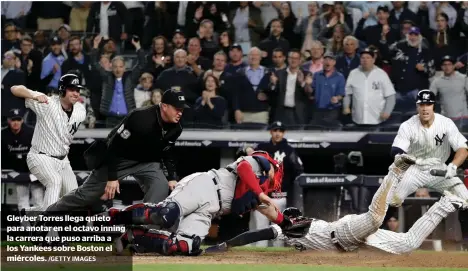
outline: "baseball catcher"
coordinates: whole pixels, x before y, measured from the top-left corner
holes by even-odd
[[[281,225],[273,225],[268,228],[244,233],[224,243],[207,248],[204,252],[209,253],[223,252],[232,247],[244,245],[263,240],[280,239],[300,250],[310,249],[315,250],[337,250],[341,252],[353,251],[364,245],[372,246],[393,254],[401,254],[410,252],[418,248],[425,239],[447,215],[459,209],[467,209],[468,207],[464,200],[446,191],[444,196],[429,209],[413,226],[407,233],[398,233],[379,229],[382,223],[395,186],[405,170],[397,174],[398,169],[394,166],[399,164],[406,168],[416,160],[408,160],[409,156],[401,156],[396,158],[395,163],[391,166],[390,171],[374,196],[368,212],[360,215],[348,215],[337,221],[331,222],[310,218],[303,217],[301,212],[295,208],[288,208],[282,213],[288,222]]]
[[[134,252],[141,253],[155,252],[165,255],[199,255],[202,251],[200,247],[202,241],[208,233],[213,218],[231,212],[241,215],[256,208],[261,204],[268,206],[259,210],[267,216],[272,222],[282,225],[288,222],[278,210],[267,194],[280,188],[282,176],[282,165],[270,157],[266,152],[256,151],[250,156],[244,156],[224,168],[201,173],[194,173],[182,179],[177,185],[171,194],[162,202],[158,204],[138,204],[130,206],[122,210],[110,209],[108,213],[114,225],[132,225],[127,230],[116,242],[116,251],[121,252],[128,244]],[[158,227],[158,229],[149,229],[141,225],[150,225]]]

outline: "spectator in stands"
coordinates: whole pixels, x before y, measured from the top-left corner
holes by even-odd
[[[282,22],[282,36],[289,42],[289,46],[292,48],[299,48],[300,46],[300,39],[298,35],[294,32],[294,29],[297,23],[297,18],[292,10],[291,6],[291,2],[282,2],[281,4],[279,18]],[[267,30],[268,32],[268,28],[267,26]]]
[[[413,27],[417,27],[414,22],[408,20],[404,20],[406,21],[403,21],[400,27],[400,40],[402,39],[406,39],[409,34],[409,33],[412,28]],[[422,44],[422,46],[428,48],[430,47],[429,41],[425,38],[421,30]]]
[[[447,54],[442,60],[442,64],[443,76],[436,78],[431,84],[430,89],[435,95],[439,94],[441,103],[442,114],[447,117],[452,118],[468,117],[468,106],[467,102],[468,88],[468,80],[467,76],[455,71],[455,64],[456,60]]]
[[[334,1],[333,11],[339,19],[340,25],[341,23],[344,27],[345,30],[347,26],[348,32],[349,30],[348,34],[352,33],[352,32],[354,28],[352,15],[349,14],[345,6],[343,1]]]
[[[34,48],[40,52],[41,52],[43,56],[48,54],[49,52],[49,48],[47,43],[47,39],[45,37],[44,31],[36,31],[34,34]]]
[[[372,125],[378,125],[389,118],[395,105],[395,91],[391,82],[387,74],[381,69],[374,65],[374,52],[366,48],[361,53],[360,58],[361,62],[359,68],[352,70],[347,80],[345,89],[346,95],[343,102],[343,112],[346,116],[352,112],[352,118],[355,124],[367,126]],[[349,108],[352,100],[352,111]]]
[[[187,54],[183,49],[179,49],[174,52],[174,66],[163,71],[159,76],[156,81],[156,87],[165,90],[169,89],[174,88],[183,92],[186,100],[189,105],[193,105],[196,100],[199,96],[194,89],[197,83],[197,76],[194,71],[190,66],[187,66]]]
[[[261,64],[266,67],[270,67],[272,64],[272,58],[273,50],[279,48],[283,50],[283,54],[286,55],[290,48],[288,40],[287,40],[281,36],[283,29],[283,22],[279,19],[273,19],[270,24],[270,36],[262,41],[260,43],[259,47],[262,52],[262,59]]]
[[[82,43],[80,37],[74,36],[70,38],[68,45],[69,53],[69,58],[64,61],[61,68],[63,74],[65,74],[71,70],[79,70],[82,75],[82,84],[88,88],[89,88],[88,84],[92,82],[92,72],[91,61],[89,56],[83,53]]]
[[[275,48],[273,51],[272,55],[273,65],[273,69],[275,72],[286,69],[287,68],[286,61],[285,53],[284,53],[283,49],[279,48]]]
[[[219,85],[217,89],[217,94],[218,94],[227,99],[228,99],[229,87],[230,83],[228,83],[234,74],[225,71],[227,63],[227,55],[222,51],[218,51],[214,56],[213,65],[213,69],[208,70],[204,73],[203,77],[200,77],[202,86],[201,89],[203,90],[206,88],[205,83],[206,76],[211,75],[215,76],[218,81]]]
[[[37,16],[37,26],[38,30],[47,30],[56,31],[60,26],[64,24],[64,17],[70,13],[68,7],[61,2],[45,1],[45,2],[38,4],[36,9],[33,7],[32,9],[36,12]]]
[[[247,66],[246,65],[243,60],[243,53],[241,45],[240,45],[236,43],[231,46],[229,53],[229,55],[230,63],[226,65],[225,71],[231,73],[231,74],[235,74],[241,69],[245,68]]]
[[[185,51],[186,41],[185,34],[179,29],[178,29],[174,32],[173,36],[172,41],[174,51],[180,49],[184,49]]]
[[[267,124],[268,122],[268,98],[265,92],[268,82],[268,78],[264,76],[267,72],[266,68],[260,65],[261,57],[261,49],[254,47],[249,51],[248,58],[248,66],[239,70],[235,79],[234,79],[237,85],[234,96],[235,96],[233,107],[235,114],[235,119],[238,124],[246,122],[260,123]]]
[[[392,8],[391,2],[389,1],[356,1],[354,2],[348,2],[348,7],[351,7],[360,9],[362,13],[362,18],[364,18],[363,27],[361,28],[365,29],[370,26],[373,26],[378,25],[378,21],[379,21],[378,15],[379,7],[384,7],[388,10]],[[357,30],[356,28],[355,34],[357,34]]]
[[[175,18],[171,18],[171,16],[168,11],[172,3],[176,4],[176,2],[170,2],[156,1],[154,2],[147,2],[145,13],[146,22],[144,26],[143,37],[142,35],[144,48],[146,48],[150,46],[153,38],[157,36],[163,36],[167,38],[171,37],[171,36],[175,30],[175,26],[174,22]],[[182,6],[183,2],[179,2]],[[176,48],[179,49],[186,49],[184,48]]]
[[[456,61],[455,67],[460,73],[468,75],[467,73],[468,69],[467,70],[468,64],[468,52],[457,58],[457,63]],[[468,12],[468,9],[467,10]]]
[[[458,45],[460,41],[458,28],[450,26],[449,21],[450,19],[446,13],[439,13],[436,17],[436,29],[429,40],[431,43],[431,55],[435,61],[434,65],[437,72],[436,76],[441,76],[442,74],[441,68],[442,66],[440,61],[445,55],[449,55],[456,58],[459,54],[459,49]]]
[[[130,30],[130,16],[128,16],[127,10],[125,6],[122,2],[112,1],[105,1],[101,2],[94,2],[90,10],[87,22],[86,32],[97,33],[106,40],[110,38],[114,40],[114,41],[127,40],[128,36],[126,31]]]
[[[200,96],[195,103],[195,118],[198,127],[199,124],[202,128],[206,124],[211,128],[219,128],[223,125],[222,121],[224,116],[226,112],[227,106],[226,100],[222,97],[217,95],[217,92],[220,86],[217,78],[214,75],[210,74],[205,77],[204,82],[204,89],[202,92],[201,98]]]
[[[221,33],[219,37],[219,48],[224,52],[228,59],[229,61],[229,52],[231,48],[232,45],[231,38],[229,35],[229,31],[225,31]]]
[[[17,85],[25,85],[25,74],[20,69],[16,68],[17,58],[13,51],[7,51],[3,56],[3,63],[1,72],[2,80],[1,84],[2,88],[1,97],[2,119],[2,125],[5,119],[9,114],[11,109],[19,109],[24,111],[25,107],[25,103],[24,99],[18,98],[12,94],[10,90],[12,86]]]
[[[407,7],[404,1],[392,1],[393,8],[390,12],[389,23],[392,29],[393,29],[398,32],[402,31],[401,30],[400,27],[402,26],[404,21],[410,21],[416,24],[420,22],[419,18],[417,16],[414,12],[407,8]]]
[[[288,59],[288,68],[271,74],[270,78],[270,85],[276,99],[275,110],[273,115],[275,119],[280,121],[289,126],[295,126],[305,124],[307,115],[306,108],[308,99],[308,95],[311,91],[310,86],[312,82],[312,78],[310,74],[301,70],[300,68],[301,54],[297,49],[294,49],[289,52]]]
[[[151,73],[155,81],[161,72],[169,67],[172,61],[172,58],[169,49],[168,43],[165,37],[161,36],[153,37],[152,46],[152,52],[146,56],[146,63],[145,72]]]
[[[27,17],[31,9],[32,2],[24,1],[2,1],[1,5],[1,9],[2,23],[3,24],[8,21],[9,21],[23,29],[26,27]]]
[[[16,26],[12,23],[7,23],[4,27],[3,32],[4,30],[4,39],[2,39],[1,47],[2,53],[3,54],[7,51],[12,50],[16,50],[20,49],[20,42],[17,37],[17,30]],[[3,1],[2,4],[3,6]]]
[[[112,59],[112,72],[110,73],[103,69],[98,62],[98,47],[102,39],[103,38],[99,35],[94,39],[93,48],[91,52],[91,60],[92,64],[99,73],[102,80],[102,97],[100,107],[100,113],[106,117],[106,127],[113,127],[119,123],[129,112],[135,108],[134,89],[138,82],[140,75],[144,68],[145,62],[145,55],[142,49],[139,41],[137,42],[132,38],[132,42],[136,49],[138,58],[138,64],[129,71],[125,71],[125,61],[123,57],[119,56]]]
[[[340,72],[347,80],[350,71],[356,68],[360,65],[360,58],[357,52],[359,45],[359,41],[353,36],[346,36],[343,41],[343,55],[337,57],[336,64],[336,68],[338,72]]]
[[[103,39],[101,43],[102,47],[102,54],[107,55],[112,59],[113,58],[117,55],[118,51],[117,45],[113,39]]]
[[[389,231],[395,232],[399,232],[399,221],[395,214],[393,214],[393,215],[389,217],[387,221],[386,226]]]
[[[205,71],[211,68],[211,61],[208,59],[200,55],[201,51],[201,48],[200,39],[196,37],[194,37],[189,40],[188,49],[187,63],[193,70],[198,77],[201,74]]]
[[[418,91],[423,89],[427,89],[429,85],[429,79],[434,73],[434,62],[432,59],[429,49],[422,44],[422,37],[420,33],[420,29],[416,27],[412,27],[409,32],[406,38],[390,46],[388,53],[384,51],[383,54],[388,56],[384,58],[391,60],[391,72],[390,76],[397,92],[397,109],[403,108],[402,109],[414,108],[414,105]]]
[[[420,188],[416,190],[415,195],[416,198],[429,198],[431,197],[428,189],[426,188]]]
[[[314,22],[318,17],[318,6],[317,2],[308,2],[308,17],[302,17],[300,13],[299,18],[301,19],[298,19],[294,31],[301,36],[301,43],[302,41],[301,52],[302,54],[311,47],[311,42],[314,36],[313,33],[313,26]]]
[[[58,83],[62,73],[61,70],[61,66],[65,59],[63,55],[61,50],[62,42],[59,37],[55,36],[50,40],[50,46],[51,52],[43,59],[41,71],[41,79],[44,85],[46,86],[45,91],[47,93],[55,92],[58,87]]]
[[[213,61],[213,57],[215,53],[219,50],[218,37],[214,35],[214,26],[212,21],[210,20],[204,19],[200,24],[198,35],[200,37],[201,49],[201,56]]]
[[[367,21],[364,16],[363,19],[361,19],[355,32],[356,37],[360,40],[364,41],[368,46],[373,45],[377,47],[380,51],[384,51],[384,47],[387,47],[395,42],[399,40],[399,31],[391,28],[389,20],[389,8],[386,6],[379,6],[377,9],[377,24],[365,27],[365,22]]]
[[[449,1],[440,1],[436,2],[427,2],[426,4],[428,8],[428,13],[429,25],[431,29],[436,31],[440,30],[439,26],[437,24],[438,17],[441,13],[445,14],[448,19],[447,21],[446,19],[448,26],[448,28],[452,28],[454,27],[457,20],[457,12],[455,8],[451,5]]]
[[[21,53],[18,57],[21,63],[21,69],[27,77],[26,80],[26,86],[30,89],[38,91],[43,91],[41,81],[40,79],[42,60],[43,57],[41,53],[33,48],[33,42],[31,38],[27,35],[22,37],[20,48],[21,46]]]
[[[162,90],[160,89],[153,89],[151,93],[151,98],[143,103],[142,106],[143,107],[151,106],[156,105],[160,103],[162,99]]]
[[[246,1],[240,1],[239,8],[235,9],[230,12],[229,21],[232,22],[234,35],[234,39],[235,43],[245,43],[249,46],[257,46],[260,41],[260,36],[264,30],[264,27],[262,19],[260,10]]]
[[[185,28],[186,29],[191,32],[190,29],[198,29],[199,23],[205,20],[209,20],[214,23],[215,31],[219,33],[225,30],[227,26],[228,22],[226,14],[228,13],[228,3],[220,1],[212,2],[202,2],[190,1],[187,5],[186,13]],[[187,34],[190,32],[186,32]]]
[[[311,60],[306,62],[302,65],[302,69],[309,72],[313,74],[323,69],[323,60],[324,48],[323,44],[319,41],[313,41],[310,50],[310,54]]]
[[[82,31],[82,32],[86,31],[87,25],[87,19],[93,2],[89,1],[84,1],[76,2],[70,1],[71,8],[70,15],[70,20],[69,25],[72,31]]]
[[[345,95],[345,79],[343,75],[337,71],[335,67],[336,63],[336,58],[331,52],[324,54],[324,59],[323,70],[315,73],[312,82],[312,95],[313,95],[316,107],[313,117],[312,124],[337,126],[340,114],[340,110],[342,106],[342,100]]]
[[[334,56],[339,56],[343,55],[343,41],[345,36],[345,32],[344,28],[342,24],[337,24],[333,29],[333,35],[330,39],[326,39],[326,38],[322,36],[320,37],[319,38],[325,46],[325,51],[327,52],[331,52]]]
[[[281,9],[281,2],[277,1],[270,2],[266,1],[255,1],[254,0],[253,5],[259,9],[260,11],[261,18],[264,25],[263,27],[266,29],[271,21],[274,19],[278,18],[280,7]],[[270,33],[266,33],[267,35]]]
[[[8,126],[6,129],[2,129],[1,147],[2,153],[2,169],[9,169],[21,173],[30,173],[26,162],[27,155],[31,147],[31,143],[33,135],[33,128],[24,124],[23,119],[24,112],[19,109],[12,109],[8,117]],[[31,183],[17,183],[16,188],[18,204],[18,210],[30,208],[30,191],[32,196],[32,202],[33,206],[41,206],[44,195],[44,188],[40,182],[31,180]]]
[[[57,36],[61,39],[62,43],[62,56],[63,54],[65,58],[68,58],[68,53],[69,47],[68,47],[70,36],[71,27],[65,24],[59,27],[57,31]]]
[[[314,34],[314,39],[318,39],[320,37],[331,38],[333,34],[333,30],[336,25],[339,24],[343,25],[346,35],[351,34],[351,29],[348,25],[345,20],[345,13],[340,9],[336,9],[341,11],[335,12],[333,5],[324,4],[322,7],[325,12],[321,14],[319,19],[315,20],[314,25],[313,36]]]
[[[146,101],[151,99],[151,95],[152,95],[151,91],[153,86],[153,78],[152,74],[146,72],[141,75],[139,79],[139,83],[134,90],[134,96],[136,109],[142,107],[143,103]]]

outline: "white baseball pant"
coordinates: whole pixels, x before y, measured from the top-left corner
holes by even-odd
[[[31,202],[34,207],[43,205],[44,191],[44,187],[40,183],[36,182],[32,182],[27,184],[17,184],[16,187],[18,206],[18,210],[26,209],[31,208]],[[31,201],[29,200],[31,195]]]
[[[437,202],[420,218],[416,222],[406,233],[399,233],[386,230],[380,229],[375,233],[369,236],[366,240],[367,245],[395,254],[399,254],[408,253],[419,248],[428,235],[431,234],[443,219],[456,210],[450,201],[443,197],[441,200]]]
[[[58,201],[60,197],[73,190],[78,187],[76,177],[72,169],[68,158],[61,160],[50,157],[44,154],[38,154],[30,152],[27,157],[27,163],[31,173],[43,184],[45,188],[44,199],[42,205],[27,209],[27,211],[44,211],[52,204]]]
[[[268,218],[259,212],[257,211],[252,211],[250,214],[249,226],[249,230],[257,230],[269,227],[271,223],[270,222]],[[277,205],[281,212],[285,210],[287,206],[287,199],[286,197],[282,197],[280,198],[272,198],[273,202]],[[260,241],[250,244],[251,246],[264,247],[268,247],[268,240],[263,240],[265,241]],[[277,247],[281,247],[285,245],[283,240],[276,240],[274,241],[273,242],[273,246]]]
[[[434,189],[441,194],[446,190],[463,199],[468,201],[468,190],[460,178],[456,177],[446,179],[443,177],[439,177],[430,175],[430,169],[441,169],[446,170],[447,166],[444,164],[440,164],[435,166],[427,165],[422,166],[418,165],[413,165],[409,167],[395,191],[395,193],[391,204],[395,206],[401,206],[405,198],[416,191],[418,189],[424,187]]]

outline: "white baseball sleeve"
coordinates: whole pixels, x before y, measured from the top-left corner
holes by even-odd
[[[405,152],[407,152],[411,142],[411,135],[409,127],[409,124],[405,121],[400,127],[392,145],[392,147],[396,147],[399,148]]]
[[[47,104],[43,103],[41,103],[33,99],[25,99],[25,104],[26,108],[30,108],[38,117],[45,115],[45,113],[49,107]],[[33,97],[36,97],[45,94],[35,91],[29,90],[29,91]]]

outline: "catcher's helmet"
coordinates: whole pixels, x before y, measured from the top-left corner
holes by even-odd
[[[427,90],[422,90],[418,92],[417,97],[417,104],[434,104],[435,102],[435,95],[432,91],[425,89]]]
[[[81,85],[81,81],[80,78],[77,74],[71,73],[67,73],[60,78],[58,85],[58,91],[61,96],[64,96],[67,88],[76,88],[81,89],[85,88]]]

